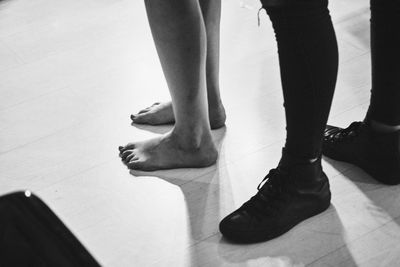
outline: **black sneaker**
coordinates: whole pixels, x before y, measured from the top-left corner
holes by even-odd
[[[219,225],[220,231],[227,239],[237,242],[244,243],[252,243],[270,240],[283,234],[305,219],[321,213],[329,207],[331,196],[328,179],[322,170],[320,158],[316,162],[297,164],[290,166],[283,166],[282,160],[277,169],[272,169],[269,173],[263,180],[258,187],[258,193],[245,203],[238,209],[223,219]]]
[[[377,133],[371,130],[369,125],[364,122],[353,122],[348,128],[344,129],[328,125],[325,131],[323,146],[323,154],[326,156],[336,160],[343,161],[354,164],[361,168],[375,179],[383,183],[392,185],[400,183],[400,131],[387,134]]]

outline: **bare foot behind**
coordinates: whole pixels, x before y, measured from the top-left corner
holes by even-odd
[[[141,124],[157,125],[166,124],[171,124],[175,122],[173,111],[172,104],[171,102],[167,102],[161,103],[158,102],[153,104],[153,105],[142,110],[138,113],[134,115],[131,115],[131,118],[134,123]]]
[[[188,145],[187,140],[176,135],[172,131],[162,136],[152,139],[140,142],[131,143],[123,147],[119,147],[120,152],[120,156],[129,169],[135,170],[150,171],[179,168],[197,168],[210,166],[216,162],[218,155],[218,153],[212,140],[211,136],[207,136],[195,145]]]
[[[140,111],[136,114],[131,116],[132,122],[138,124],[158,125],[167,124],[171,124],[175,122],[173,111],[172,103],[170,101],[161,103],[158,102],[147,108]],[[209,116],[211,129],[217,129],[222,127],[225,125],[226,117],[225,110],[222,104],[217,107],[213,108],[209,107]]]

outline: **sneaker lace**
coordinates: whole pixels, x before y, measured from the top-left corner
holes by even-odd
[[[363,122],[354,122],[350,124],[350,126],[344,129],[339,128],[333,129],[330,131],[329,135],[325,136],[325,140],[333,142],[351,141],[352,140],[359,135]]]
[[[287,201],[287,188],[286,184],[288,179],[284,178],[288,176],[288,173],[278,167],[278,168],[270,170],[270,171],[260,183],[257,188],[258,191],[256,195],[254,196],[241,207],[257,218],[261,218],[263,215],[274,214],[279,210],[279,206],[283,203]]]

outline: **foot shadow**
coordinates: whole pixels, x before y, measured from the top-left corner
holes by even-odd
[[[268,242],[244,245],[232,243],[223,237],[218,240],[218,252],[221,258],[230,264],[245,265],[251,263],[260,266],[330,266],[329,263],[347,263],[342,266],[357,266],[346,245],[345,232],[343,225],[335,207],[332,204],[329,209],[323,213],[307,220],[301,223],[285,234]]]
[[[339,169],[348,166],[341,174],[341,183],[350,182],[346,187],[337,186],[342,190],[347,191],[344,195],[338,198],[337,205],[340,205],[340,209],[353,216],[352,225],[356,226],[361,229],[355,229],[351,232],[359,232],[360,236],[357,245],[353,244],[353,250],[358,254],[368,256],[361,260],[359,264],[370,262],[391,262],[399,262],[400,248],[399,244],[400,238],[400,185],[386,185],[379,182],[374,179],[360,168],[353,165],[337,161],[332,161],[332,167]],[[397,265],[388,263],[387,266],[392,266]],[[367,246],[361,243],[367,243]],[[356,210],[357,216],[354,215]],[[347,187],[350,191],[346,190]]]
[[[260,266],[302,266],[307,263],[313,266],[320,266],[326,263],[339,262],[345,262],[347,266],[357,266],[346,245],[344,229],[336,209],[332,206],[325,212],[304,222],[283,236],[269,242],[250,245],[240,245],[231,243],[223,238],[219,232],[218,226],[221,219],[227,214],[233,210],[234,197],[228,169],[224,158],[220,157],[217,163],[213,166],[201,169],[183,169],[149,172],[130,171],[134,177],[147,176],[153,176],[178,186],[183,193],[187,208],[187,215],[189,223],[189,236],[188,247],[182,252],[185,258],[189,260],[188,265],[193,266],[214,266],[231,265],[244,266],[248,264]],[[226,130],[215,131],[214,138],[220,152]],[[176,262],[166,259],[167,266],[173,266]]]
[[[186,262],[189,266],[197,266],[206,259],[211,259],[218,256],[215,250],[204,250],[197,245],[206,239],[216,235],[218,232],[218,225],[221,218],[221,199],[227,192],[222,192],[220,184],[225,182],[220,179],[229,180],[226,171],[226,160],[221,152],[226,130],[223,128],[213,132],[213,138],[220,155],[216,164],[207,168],[166,170],[150,172],[130,171],[131,175],[136,177],[147,176],[155,177],[177,186],[181,189],[184,197],[187,209],[189,239],[186,248],[182,251],[177,251],[178,255],[174,258],[185,258]],[[177,266],[183,264],[174,262],[174,259],[166,259],[165,266]]]
[[[342,169],[341,174],[359,189],[370,202],[366,208],[380,221],[384,223],[392,220],[395,221],[400,225],[399,221],[400,213],[400,185],[387,185],[380,183],[360,168],[354,165],[342,162],[331,160],[332,167],[338,170]]]
[[[226,164],[225,159],[220,156],[216,164],[212,166],[204,168],[187,168],[146,172],[131,170],[131,175],[138,177],[144,176],[149,177],[156,177],[181,188],[187,206],[190,225],[190,246],[216,233],[219,217],[219,206],[220,194],[219,190],[220,178],[220,174]],[[213,132],[213,139],[220,153],[226,130],[221,128],[220,130]],[[192,254],[191,258],[196,261],[196,256]]]

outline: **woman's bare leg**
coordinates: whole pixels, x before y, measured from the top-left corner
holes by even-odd
[[[211,127],[214,129],[222,127],[225,125],[226,116],[224,107],[222,103],[220,94],[219,75],[220,44],[220,30],[221,8],[221,0],[199,0],[206,28],[207,38],[206,76],[209,116]]]
[[[203,18],[198,0],[174,0],[170,1],[160,0],[145,0],[147,13],[155,44],[172,99],[173,112],[176,122],[172,131],[160,137],[142,142],[134,142],[120,148],[122,158],[129,168],[141,170],[153,170],[186,167],[204,167],[215,163],[218,155],[211,136],[207,102],[206,81],[206,33]]]
[[[225,111],[220,97],[219,78],[219,58],[220,36],[221,0],[199,0],[206,29],[207,41],[206,73],[208,104],[210,124],[212,129],[216,129],[224,126],[226,118]],[[166,124],[175,122],[173,111],[172,102],[155,103],[151,106],[142,110],[137,114],[131,116],[131,118],[134,123],[155,125]]]

